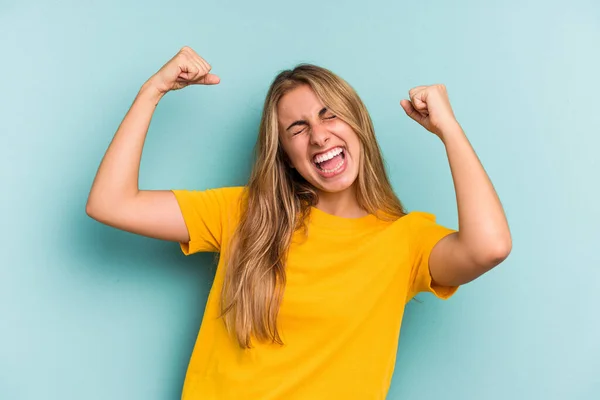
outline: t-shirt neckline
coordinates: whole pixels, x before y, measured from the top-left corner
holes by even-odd
[[[371,214],[361,217],[353,218],[343,217],[330,214],[311,205],[310,210],[310,222],[315,225],[328,228],[343,229],[358,229],[372,226],[379,220],[375,215]]]

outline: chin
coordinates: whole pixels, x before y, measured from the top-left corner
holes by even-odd
[[[349,189],[354,185],[354,181],[349,182],[327,183],[323,183],[319,182],[319,184],[315,186],[322,191],[329,193],[337,193],[345,191]]]
[[[347,190],[351,188],[355,185],[357,178],[358,173],[351,174],[350,171],[346,171],[345,173],[335,178],[339,179],[325,179],[319,176],[310,176],[309,179],[304,178],[310,183],[317,189],[324,192],[329,193],[339,193]]]

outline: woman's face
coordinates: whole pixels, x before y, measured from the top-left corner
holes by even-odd
[[[301,85],[285,94],[279,101],[277,108],[280,142],[293,167],[310,183],[318,190],[333,193],[344,191],[352,186],[358,176],[360,156],[360,141],[352,128],[327,109],[308,85]]]

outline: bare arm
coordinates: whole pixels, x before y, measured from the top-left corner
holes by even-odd
[[[409,91],[411,100],[402,100],[401,104],[407,115],[440,138],[445,146],[454,182],[458,206],[459,228],[458,232],[446,236],[435,245],[430,255],[429,266],[432,278],[437,284],[449,286],[465,284],[477,278],[503,262],[510,254],[512,247],[511,233],[502,205],[491,182],[453,113],[444,84],[415,87]]]
[[[444,132],[443,139],[453,178],[457,199],[459,223],[459,232],[446,236],[434,247],[429,260],[432,277],[438,283],[448,285],[461,285],[473,280],[495,267],[507,258],[511,250],[512,244],[509,228],[500,200],[489,178],[460,126],[456,125],[454,129],[450,129]]]
[[[189,234],[174,194],[170,190],[149,191],[139,190],[138,181],[142,151],[148,130],[154,111],[160,100],[168,91],[180,89],[190,84],[215,84],[219,82],[218,77],[208,73],[210,66],[189,48],[185,47],[156,74],[143,85],[117,131],[106,153],[103,158],[92,185],[86,206],[86,213],[95,220],[122,230],[164,240],[189,242]]]
[[[86,212],[89,216],[101,222],[119,229],[155,238],[176,241],[189,241],[188,233],[175,197],[170,191],[139,191],[138,186],[139,170],[144,143],[153,113],[163,94],[153,87],[148,82],[143,85],[117,131],[99,167],[87,201]]]

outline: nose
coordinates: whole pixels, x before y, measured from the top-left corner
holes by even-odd
[[[322,123],[317,123],[312,127],[310,136],[310,140],[311,144],[321,147],[325,145],[329,141],[331,134]]]

